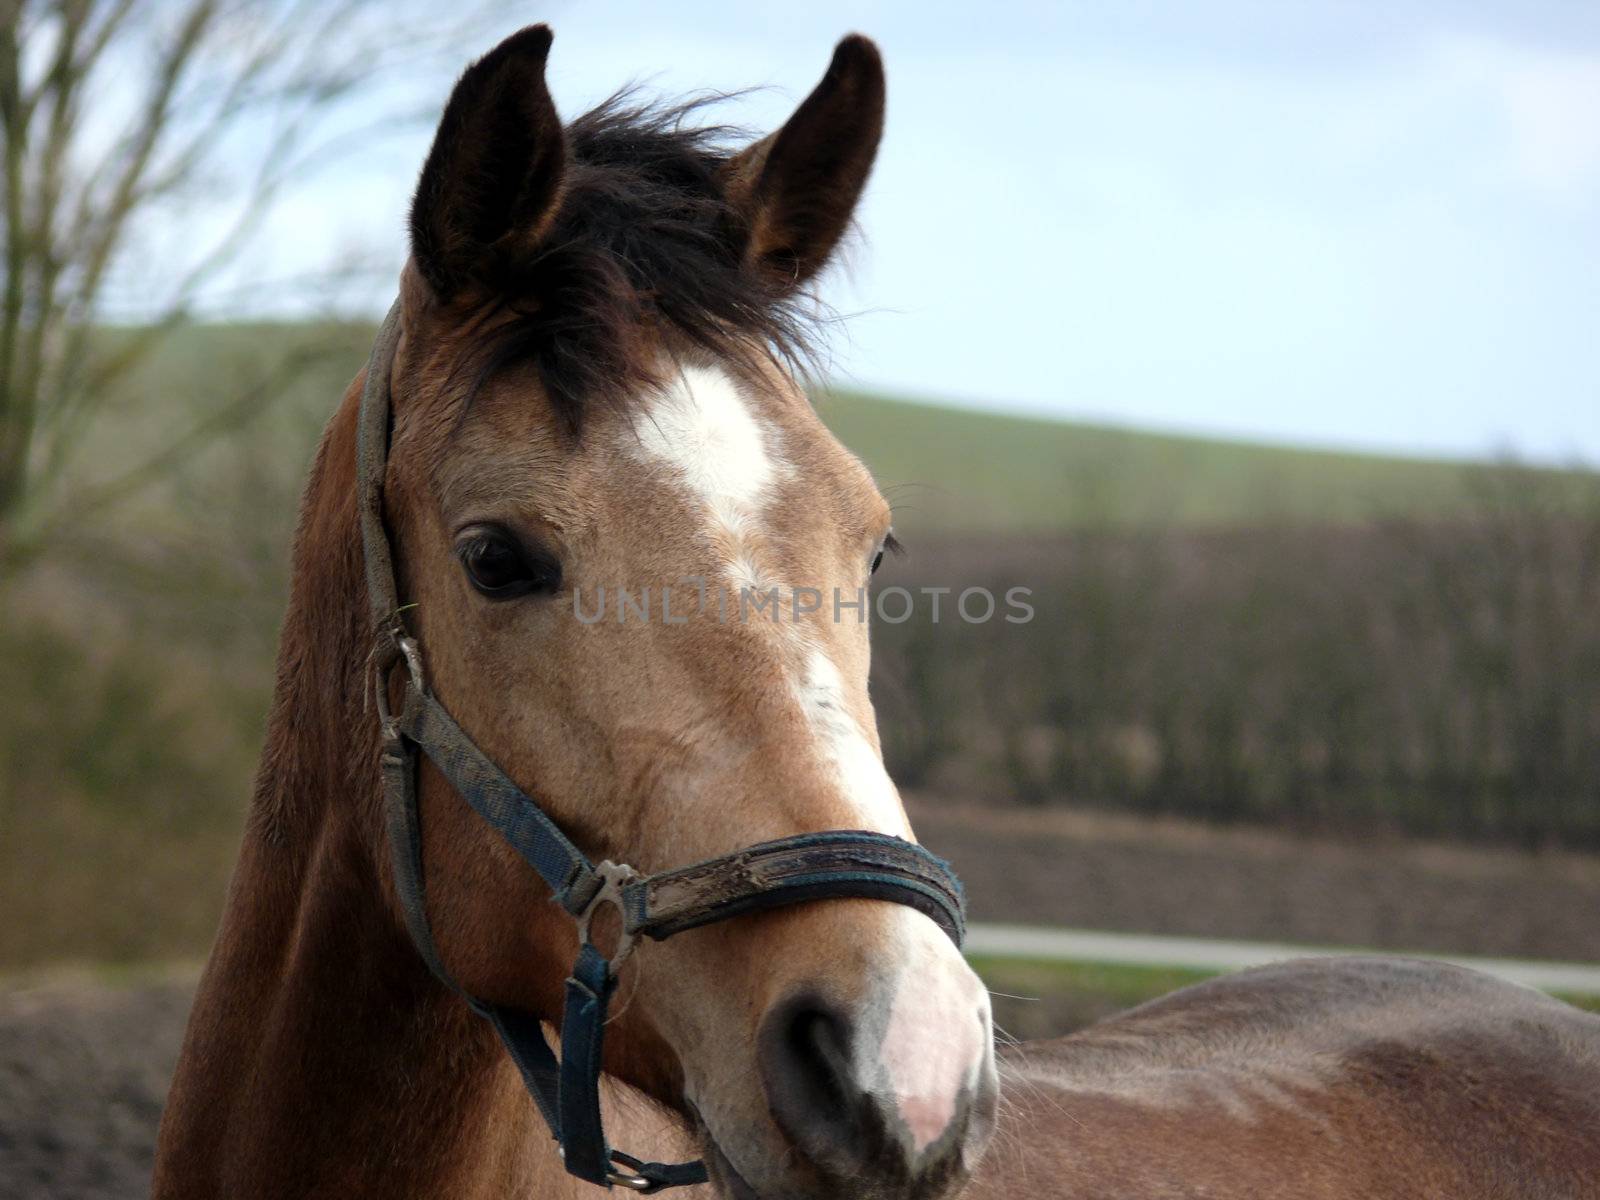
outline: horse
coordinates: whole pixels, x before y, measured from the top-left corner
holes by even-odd
[[[386,332],[326,426],[304,493],[265,745],[222,922],[198,990],[160,1131],[153,1185],[156,1200],[302,1196],[592,1196],[595,1185],[752,1199],[1050,1196],[1466,1197],[1600,1195],[1600,1019],[1479,975],[1427,964],[1365,959],[1268,968],[1191,987],[1062,1040],[997,1049],[986,992],[958,950],[961,914],[939,863],[919,850],[882,757],[869,693],[865,589],[892,540],[889,509],[864,466],[829,434],[798,382],[815,346],[811,287],[848,232],[884,128],[884,67],[869,39],[844,38],[822,80],[778,131],[744,145],[687,106],[647,105],[624,93],[563,125],[544,79],[552,34],[535,25],[468,67],[449,96],[411,204],[409,256]],[[684,886],[704,919],[669,931],[648,907]],[[703,1157],[680,1168],[611,1153],[606,1138],[656,1157]],[[746,609],[787,589],[794,603]]]

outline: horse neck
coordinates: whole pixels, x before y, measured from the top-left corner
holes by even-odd
[[[274,702],[253,802],[221,929],[201,981],[161,1131],[154,1188],[157,1197],[343,1194],[472,1194],[530,1182],[546,1152],[528,1101],[490,1031],[428,974],[387,900],[376,766],[376,720],[363,707],[367,627],[354,483],[355,385],[323,438],[302,509],[290,602],[281,641]]]

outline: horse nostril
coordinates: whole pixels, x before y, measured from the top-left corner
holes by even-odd
[[[834,1005],[812,994],[799,994],[777,1005],[764,1019],[759,1037],[758,1056],[764,1088],[772,1114],[782,1132],[818,1165],[837,1172],[855,1171],[869,1155],[874,1127],[881,1128],[855,1066],[852,1044],[853,1023]]]
[[[897,1047],[874,1035],[870,1015],[864,1025],[853,1012],[809,990],[795,993],[769,1010],[758,1031],[756,1057],[772,1122],[801,1158],[836,1192],[910,1197],[943,1195],[959,1182],[974,1129],[981,1134],[990,1117],[983,1096],[942,1068],[955,1064],[962,1078],[970,1074],[959,1049],[966,1041],[960,1031],[939,1025],[916,1027],[922,1038]],[[937,1068],[931,1075],[920,1069],[931,1055]],[[958,1046],[955,1056],[942,1052],[946,1042]],[[987,1019],[977,1023],[987,1032]]]
[[[851,1082],[849,1036],[845,1021],[839,1014],[822,1008],[805,1005],[798,1008],[788,1020],[785,1053],[789,1064],[820,1104],[838,1108],[850,1099]]]

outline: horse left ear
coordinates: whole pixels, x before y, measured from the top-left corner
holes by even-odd
[[[839,42],[826,75],[783,127],[732,158],[726,169],[727,199],[743,220],[745,263],[767,274],[780,289],[802,285],[826,265],[850,221],[874,162],[884,123],[885,79],[880,55],[872,40],[852,34]]]

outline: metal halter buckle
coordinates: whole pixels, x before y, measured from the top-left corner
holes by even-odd
[[[623,1170],[613,1165],[608,1167],[606,1174],[609,1183],[628,1189],[641,1192],[648,1192],[657,1185],[654,1181],[643,1175]],[[566,1148],[558,1142],[556,1149],[559,1157],[565,1162]]]
[[[629,1189],[641,1192],[649,1191],[654,1185],[653,1181],[641,1175],[615,1169],[607,1169],[607,1178],[610,1183]]]
[[[595,866],[594,874],[600,881],[600,886],[576,918],[580,944],[590,944],[590,930],[592,919],[602,904],[609,903],[616,909],[620,920],[618,942],[615,950],[608,960],[608,966],[613,974],[631,952],[636,942],[636,935],[628,930],[623,892],[625,887],[639,875],[631,866],[606,860]],[[631,1187],[637,1185],[624,1183]]]

